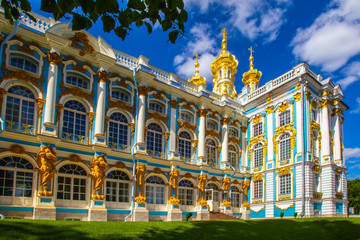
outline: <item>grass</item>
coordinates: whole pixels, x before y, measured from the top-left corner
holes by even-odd
[[[15,220],[10,219],[0,220],[0,239],[46,239],[50,240],[55,239],[104,239],[108,240],[115,239],[122,239],[126,240],[135,239],[148,239],[152,240],[173,239],[193,239],[200,240],[219,239],[223,240],[228,239],[257,239],[302,239],[309,240],[314,239],[318,240],[327,239],[360,239],[360,218],[318,218],[316,219],[294,219],[272,220],[227,221],[193,221],[188,223],[184,222],[89,222],[63,221],[27,220]]]

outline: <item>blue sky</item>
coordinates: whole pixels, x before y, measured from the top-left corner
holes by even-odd
[[[260,83],[261,85],[292,69],[296,65],[304,61],[308,62],[315,73],[320,74],[325,78],[330,77],[335,84],[341,84],[345,97],[344,102],[351,108],[345,112],[345,119],[344,123],[346,164],[348,169],[348,180],[360,177],[360,113],[360,0],[223,0],[184,0],[189,16],[186,26],[186,37],[177,40],[175,46],[167,41],[168,35],[156,26],[152,34],[148,35],[145,27],[139,29],[134,28],[124,42],[112,33],[103,33],[101,24],[96,24],[90,31],[95,37],[100,36],[116,49],[136,57],[143,55],[151,59],[149,63],[166,71],[175,73],[186,79],[190,78],[194,72],[194,54],[198,53],[200,57],[200,74],[206,78],[208,83],[208,89],[212,90],[212,79],[210,73],[210,64],[221,49],[221,29],[225,27],[228,34],[228,51],[235,55],[239,62],[238,72],[235,76],[237,92],[241,92],[243,85],[241,78],[243,73],[249,69],[249,53],[248,49],[251,45],[254,51],[255,67],[263,73]],[[32,2],[33,11],[40,13],[38,0]]]

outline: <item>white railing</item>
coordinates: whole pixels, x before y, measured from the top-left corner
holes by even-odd
[[[221,101],[221,96],[213,92],[208,91],[209,95],[210,93],[210,98],[216,100],[217,101]]]
[[[189,92],[195,95],[197,95],[198,91],[198,85],[196,85],[185,80],[180,78],[178,78],[176,79],[178,84],[180,85],[180,89],[186,92]]]
[[[40,32],[45,33],[45,31],[55,24],[55,20],[51,18],[46,18],[40,15],[33,12],[31,12],[31,15],[36,19],[36,23],[32,20],[25,14],[21,12],[20,15],[20,23],[30,28]]]
[[[150,65],[149,66],[151,70],[151,73],[155,75],[158,80],[168,82],[169,80],[169,75],[170,75],[169,73],[154,66]]]
[[[113,49],[115,55],[116,61],[119,64],[123,66],[131,69],[138,66],[138,59],[120,51]]]
[[[249,95],[249,99],[251,99],[263,93],[264,92],[266,92],[267,85],[263,86],[259,88],[253,92],[252,91]]]
[[[275,79],[270,82],[272,82],[272,86],[274,87],[288,80],[294,76],[294,71],[292,70],[288,72]]]

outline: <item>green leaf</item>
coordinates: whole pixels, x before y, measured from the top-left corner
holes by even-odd
[[[173,30],[175,31],[171,31],[169,34],[169,38],[170,42],[174,44],[178,36],[179,32],[178,30]]]
[[[137,0],[129,0],[127,6],[129,8],[135,9],[140,11],[144,11],[146,8],[146,7],[143,1]]]
[[[92,27],[92,22],[86,17],[76,13],[72,13],[73,17],[72,22],[72,29],[75,30],[79,30],[86,29],[86,30]]]
[[[186,10],[181,10],[178,16],[178,21],[182,23],[186,22],[188,18],[188,15]]]
[[[163,31],[165,31],[169,30],[172,26],[172,22],[168,20],[167,21],[166,19],[162,21],[161,24]]]
[[[101,18],[101,19],[103,23],[103,28],[104,32],[109,32],[115,28],[115,21],[113,17],[107,15],[103,15]]]
[[[24,11],[27,12],[31,12],[31,8],[30,3],[28,0],[22,0],[20,4],[20,8]]]
[[[152,32],[152,28],[151,24],[147,23],[149,22],[144,22],[145,26],[146,25],[148,32],[148,34],[151,34]]]
[[[118,27],[114,29],[115,34],[123,40],[124,40],[127,34],[127,30],[121,27]]]
[[[178,4],[178,1],[176,0],[166,0],[168,8],[171,10],[177,9],[176,8]]]
[[[12,16],[15,20],[19,19],[20,15],[20,13],[18,9],[14,7],[13,9],[12,7],[10,11]]]
[[[57,5],[55,0],[41,0],[41,5],[40,10],[47,12],[53,12],[56,8],[57,10]]]

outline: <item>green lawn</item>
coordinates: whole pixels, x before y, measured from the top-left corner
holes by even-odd
[[[257,220],[241,221],[193,221],[188,223],[182,222],[103,222],[50,221],[32,220],[0,220],[0,239],[60,239],[64,240],[69,239],[148,239],[160,240],[165,239],[183,239],[187,240],[192,239],[201,240],[220,239],[218,240],[235,239],[239,240],[248,239],[303,239],[307,240],[314,239],[318,240],[327,239],[360,239],[360,218],[318,218],[316,219]]]

